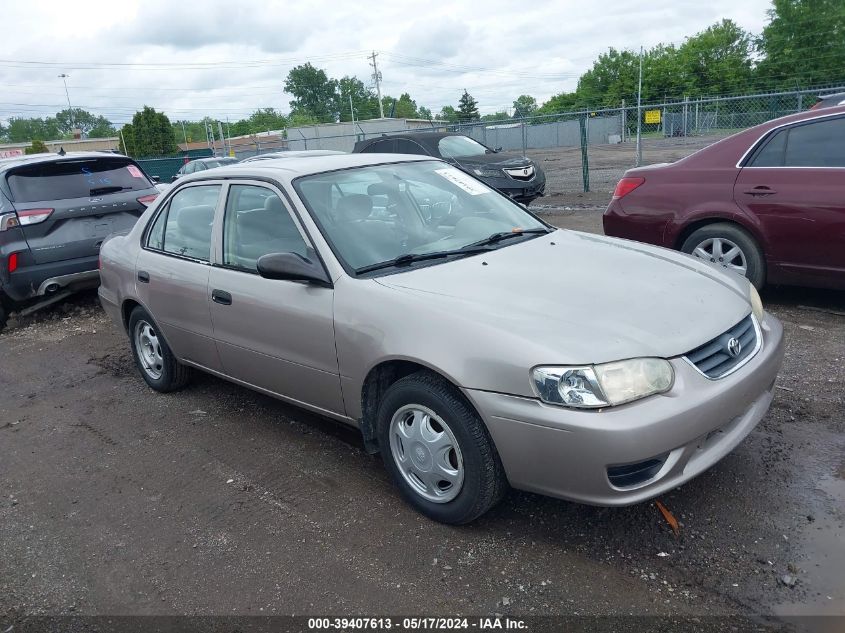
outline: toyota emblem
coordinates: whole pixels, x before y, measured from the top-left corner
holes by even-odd
[[[740,341],[736,338],[732,336],[727,343],[727,350],[731,357],[735,358],[739,356],[742,350],[742,345]]]

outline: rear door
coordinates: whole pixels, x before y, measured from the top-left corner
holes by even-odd
[[[777,130],[753,153],[740,172],[734,187],[734,198],[741,207],[759,218],[767,236],[769,261],[786,274],[834,277],[845,275],[845,116],[835,116],[799,123]]]
[[[40,264],[89,257],[96,258],[103,239],[109,234],[130,229],[158,192],[142,171],[131,159],[120,156],[95,156],[25,164],[8,171],[6,182],[26,239],[36,263]]]
[[[136,292],[141,303],[149,310],[177,357],[217,371],[222,370],[212,332],[208,287],[212,245],[212,227],[222,188],[220,183],[198,182],[181,187],[160,208],[143,237],[142,248],[136,261]]]

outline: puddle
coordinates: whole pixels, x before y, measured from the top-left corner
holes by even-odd
[[[815,633],[841,633],[845,624],[845,462],[835,475],[823,478],[816,486],[828,497],[830,502],[803,531],[804,558],[796,562],[803,572],[799,574],[805,594],[799,602],[779,604],[773,608],[776,614],[796,624],[798,629]],[[836,617],[810,617],[806,616],[840,616]]]

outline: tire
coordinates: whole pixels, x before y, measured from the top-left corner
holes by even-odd
[[[169,392],[181,389],[188,383],[190,376],[190,369],[177,361],[151,316],[140,306],[133,309],[129,321],[129,329],[130,343],[134,359],[143,379],[153,389],[160,392]]]
[[[8,315],[4,306],[0,302],[0,332],[2,332],[5,327],[7,323]]]
[[[379,405],[377,416],[377,430],[380,447],[385,466],[406,501],[424,515],[436,521],[449,524],[465,524],[484,514],[504,497],[508,489],[507,479],[496,449],[482,420],[458,390],[445,380],[430,371],[421,371],[398,380],[386,391]],[[417,473],[429,479],[427,484]]]
[[[681,251],[695,256],[730,270],[744,274],[759,291],[765,284],[766,270],[765,260],[762,250],[754,238],[742,228],[730,223],[714,223],[698,229],[691,234],[682,244]],[[734,246],[738,249],[739,255],[734,256],[731,262],[719,260],[718,253],[728,254],[732,251]],[[737,267],[737,263],[744,265],[744,271]],[[724,251],[725,246],[730,246],[730,250]],[[722,249],[716,247],[720,242]]]

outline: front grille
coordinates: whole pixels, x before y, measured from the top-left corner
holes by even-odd
[[[643,483],[653,478],[659,471],[665,462],[669,453],[665,453],[653,458],[640,462],[608,467],[607,472],[608,479],[612,485],[618,488],[626,488]]]
[[[753,356],[759,346],[758,333],[753,318],[750,314],[736,325],[712,340],[686,354],[686,359],[690,362],[702,373],[709,378],[715,379],[720,378],[732,372]]]
[[[533,179],[535,175],[535,170],[533,166],[529,165],[529,166],[504,170],[511,178],[523,181],[529,181]]]

